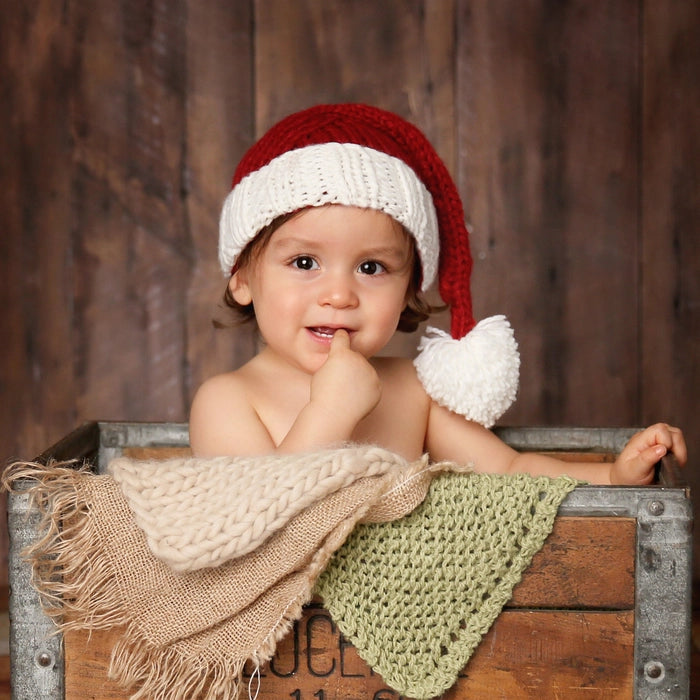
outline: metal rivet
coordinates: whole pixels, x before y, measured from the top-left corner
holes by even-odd
[[[645,676],[648,681],[659,682],[665,677],[665,668],[662,662],[656,661],[650,661],[645,664],[644,671]]]
[[[55,657],[53,653],[47,650],[39,650],[35,656],[35,663],[41,668],[52,668],[55,664]]]
[[[663,514],[665,509],[665,506],[663,502],[658,500],[655,500],[650,502],[648,506],[648,510],[650,514],[655,516],[659,516]]]

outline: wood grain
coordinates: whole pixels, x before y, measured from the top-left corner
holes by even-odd
[[[235,165],[254,139],[255,96],[253,90],[255,34],[251,30],[253,19],[252,2],[200,2],[188,0],[186,28],[186,122],[182,138],[186,150],[184,188],[185,213],[191,245],[192,257],[186,291],[185,364],[187,370],[184,379],[187,402],[205,378],[239,366],[252,357],[256,350],[256,334],[253,325],[232,327],[232,317],[221,308],[223,294],[228,281],[220,269],[217,258],[219,213],[224,199],[228,193]],[[216,331],[211,322],[215,319],[227,324],[228,328]]]
[[[567,612],[505,611],[486,636],[463,672],[466,678],[443,696],[444,700],[480,699],[551,698],[632,698],[634,678],[633,651],[633,612]]]
[[[161,460],[175,458],[184,458],[191,457],[192,453],[190,447],[164,447],[160,446],[150,447],[141,447],[136,446],[123,449],[123,456],[137,460]]]
[[[533,414],[549,424],[584,425],[595,415],[600,424],[634,424],[639,412],[637,385],[639,335],[636,315],[638,304],[639,71],[639,3],[635,0],[599,4],[580,0],[564,3],[528,2],[525,10],[506,2],[486,3],[474,0],[459,3],[458,36],[458,175],[468,217],[473,225],[472,249],[475,260],[472,287],[477,317],[503,312],[512,320],[522,357],[519,403],[502,419],[507,424],[531,424]]]
[[[642,206],[642,303],[641,312],[642,342],[642,422],[656,422],[660,417],[684,428],[691,451],[695,453],[700,442],[700,421],[695,401],[700,388],[700,175],[700,87],[697,77],[700,64],[700,47],[697,38],[700,21],[699,3],[661,0],[644,4],[643,119]],[[685,469],[686,476],[693,489],[700,486],[698,469]],[[696,538],[694,559],[697,573],[700,560],[700,538]]]
[[[442,696],[446,700],[463,700],[475,698],[589,698],[593,690],[599,698],[631,698],[633,679],[633,612],[592,612],[522,611],[508,610],[503,612],[483,639],[455,685]],[[295,628],[279,645],[275,657],[261,671],[259,699],[291,698],[337,700],[352,698],[398,699],[400,694],[388,688],[381,677],[373,672],[358,655],[356,650],[338,631],[330,616],[321,607],[309,607]],[[66,659],[65,700],[126,700],[130,694],[106,678],[110,644],[117,633],[95,632],[89,640],[84,632],[70,632],[65,639]],[[247,666],[244,682],[248,681],[253,668]]]
[[[171,135],[183,133],[185,84],[184,27],[181,5],[158,0],[141,6],[126,2],[93,6],[76,5],[68,19],[81,51],[81,65],[91,68],[80,70],[72,87],[73,151],[72,186],[79,204],[74,212],[73,254],[82,273],[76,280],[74,335],[77,388],[75,404],[80,416],[131,416],[140,421],[156,415],[163,421],[181,417],[186,409],[182,381],[184,286],[191,257],[181,194],[183,170],[181,141]]]
[[[66,100],[76,75],[76,56],[81,53],[66,28],[61,8],[52,2],[38,3],[37,12],[4,12],[0,28],[0,69],[2,73],[2,101],[5,106],[0,117],[0,209],[3,229],[0,238],[0,331],[3,341],[0,351],[0,443],[5,457],[30,458],[70,429],[75,415],[73,400],[76,390],[71,359],[73,348],[72,326],[73,322],[72,189],[69,173],[72,159],[71,117]]]
[[[558,517],[551,533],[514,590],[509,607],[533,608],[596,609],[630,610],[634,608],[635,588],[636,521],[632,518]]]

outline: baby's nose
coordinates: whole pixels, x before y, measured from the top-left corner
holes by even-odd
[[[337,308],[343,308],[352,307],[357,305],[358,299],[352,278],[344,274],[334,274],[327,276],[323,283],[319,298],[319,303],[323,306],[327,305]]]

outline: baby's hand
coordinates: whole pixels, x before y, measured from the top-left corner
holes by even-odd
[[[374,409],[381,396],[381,383],[374,368],[363,355],[351,349],[349,335],[345,330],[340,329],[335,332],[326,361],[311,379],[311,401],[324,405],[328,410],[337,411],[345,416],[354,418],[356,424]]]
[[[654,468],[657,462],[670,451],[674,454],[680,465],[684,465],[687,460],[687,451],[684,438],[680,429],[660,423],[647,428],[633,436],[616,461],[611,467],[610,478],[612,484],[640,485],[651,483],[654,477]]]

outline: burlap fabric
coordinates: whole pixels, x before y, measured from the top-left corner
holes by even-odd
[[[27,552],[45,610],[62,629],[125,627],[125,634],[114,649],[110,675],[134,691],[132,698],[226,700],[238,697],[243,663],[249,658],[261,664],[272,656],[278,641],[300,615],[320,572],[359,521],[390,521],[412,511],[424,498],[433,474],[451,465],[429,465],[425,459],[411,464],[389,451],[373,447],[349,447],[270,461],[268,457],[207,460],[182,459],[153,462],[121,462],[113,465],[112,474],[102,475],[64,465],[14,464],[3,474],[4,489],[28,492],[43,514],[40,541]],[[221,486],[230,481],[232,491]]]

